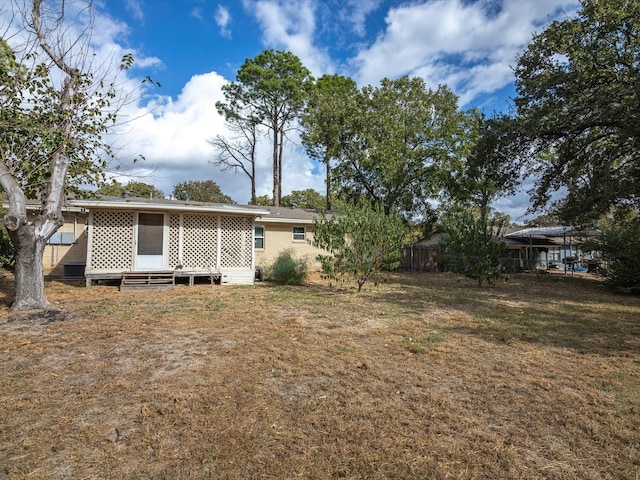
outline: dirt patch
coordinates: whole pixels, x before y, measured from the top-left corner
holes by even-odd
[[[210,478],[221,479],[244,478],[476,478],[569,479],[638,478],[640,466],[640,298],[610,295],[599,283],[563,277],[516,276],[492,289],[480,289],[460,277],[444,274],[400,275],[359,295],[346,285],[331,289],[317,277],[304,287],[183,285],[164,292],[119,292],[116,287],[85,288],[76,284],[49,282],[46,291],[59,310],[17,317],[9,316],[5,306],[0,316],[0,478]],[[0,293],[9,298],[11,283],[0,284]]]

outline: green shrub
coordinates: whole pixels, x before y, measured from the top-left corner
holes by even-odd
[[[295,259],[292,250],[285,250],[280,253],[272,266],[265,272],[268,279],[282,285],[304,285],[308,274],[307,263],[305,259]]]
[[[478,281],[478,285],[482,286],[484,282],[491,286],[504,275],[504,269],[501,260],[505,250],[505,245],[502,239],[503,221],[498,219],[484,219],[469,210],[460,210],[447,215],[444,227],[446,234],[442,248],[442,256],[440,260],[453,271]]]
[[[327,255],[320,254],[316,258],[321,263],[323,271],[329,279],[339,280],[345,277],[350,277],[358,283],[358,293],[367,281],[371,280],[377,284],[385,278],[380,274],[384,270],[393,270],[400,265],[401,255],[400,247],[407,234],[405,223],[400,214],[394,211],[387,214],[382,206],[361,201],[356,203],[337,202],[333,214],[330,218],[323,214],[321,218],[314,220],[314,246],[326,251]]]

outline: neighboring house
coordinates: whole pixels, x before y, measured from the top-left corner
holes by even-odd
[[[263,208],[269,211],[269,215],[256,218],[254,230],[256,266],[263,268],[273,265],[279,254],[286,250],[290,250],[294,253],[294,257],[307,260],[309,268],[313,270],[320,270],[320,265],[316,258],[319,253],[327,253],[313,246],[313,221],[321,216],[314,210],[267,206]]]
[[[585,239],[600,234],[596,231],[582,231],[570,226],[556,226],[558,227],[506,228],[502,233],[502,238],[506,246],[506,255],[502,261],[505,267],[510,271],[519,271],[541,269],[567,268],[577,271],[595,268],[601,264],[597,258],[598,252],[583,252],[580,247],[584,243]],[[402,267],[409,270],[422,272],[433,271],[439,269],[438,260],[440,253],[440,244],[444,239],[444,231],[438,230],[428,239],[409,245],[403,245],[402,249],[404,253]]]
[[[438,229],[428,238],[417,241],[410,244],[402,244],[401,249],[402,257],[399,269],[408,270],[414,272],[427,272],[438,271],[440,267],[439,262],[439,258],[441,251],[441,243],[445,235],[444,230]]]
[[[585,240],[591,237],[597,236],[601,233],[597,231],[584,231],[571,226],[556,226],[552,227],[536,227],[520,229],[507,233],[504,238],[512,258],[516,259],[523,269],[544,269],[569,268],[576,271],[588,270],[589,266],[599,266],[598,252],[584,251],[580,248]]]

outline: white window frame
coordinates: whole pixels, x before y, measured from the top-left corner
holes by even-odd
[[[292,230],[292,241],[295,242],[305,242],[306,240],[306,228],[302,226],[294,226]]]
[[[262,225],[254,225],[254,248],[258,250],[264,250],[265,248],[265,227]],[[259,239],[263,240],[262,241],[262,247],[260,247],[256,246],[256,241]],[[258,229],[259,228],[263,229],[262,230],[262,235],[257,235],[256,229]]]

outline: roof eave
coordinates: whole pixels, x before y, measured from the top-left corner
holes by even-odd
[[[232,205],[205,205],[155,202],[127,201],[97,200],[84,199],[82,200],[74,200],[72,205],[88,209],[146,210],[151,211],[197,212],[214,213],[220,213],[255,216],[269,215],[269,211],[263,209],[247,208],[239,207]]]

